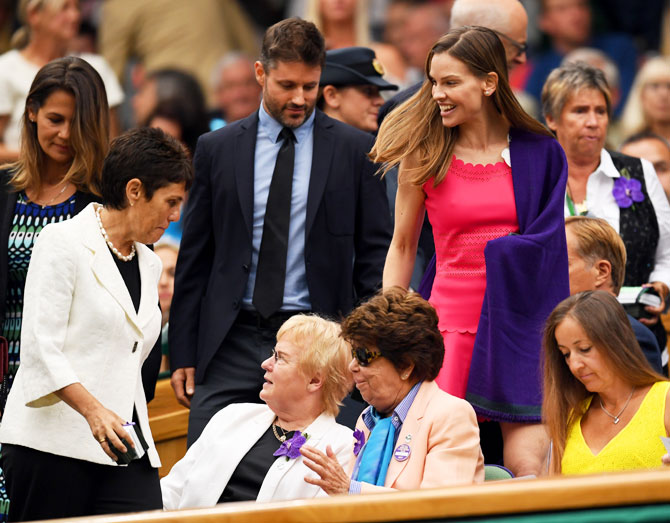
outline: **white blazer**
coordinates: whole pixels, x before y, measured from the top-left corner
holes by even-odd
[[[105,453],[92,434],[85,418],[57,397],[54,392],[78,381],[104,406],[129,422],[136,407],[141,429],[150,448],[148,452],[152,466],[159,467],[160,461],[151,436],[140,369],[158,337],[161,323],[157,287],[161,269],[160,258],[144,245],[135,242],[141,280],[141,300],[137,314],[123,279],[99,230],[93,204],[71,219],[45,226],[35,244],[26,279],[21,340],[21,363],[10,392],[0,429],[0,441],[59,455],[107,465],[116,464]]]
[[[233,473],[244,456],[272,424],[275,418],[274,412],[265,404],[230,404],[212,417],[199,438],[189,449],[184,458],[176,463],[168,475],[161,480],[164,509],[176,509],[215,506]],[[285,456],[276,458],[265,477],[256,501],[286,500],[327,496],[320,487],[306,483],[303,477],[315,474],[304,465],[302,456],[287,461]],[[309,435],[307,444],[325,452],[327,444],[331,446],[341,464],[346,467],[354,443],[351,429],[338,424],[332,416],[322,413],[304,432]]]

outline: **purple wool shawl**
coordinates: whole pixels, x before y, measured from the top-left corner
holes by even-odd
[[[519,422],[539,422],[541,418],[542,390],[542,332],[546,319],[557,304],[569,295],[568,265],[563,210],[567,177],[567,164],[563,150],[555,139],[521,130],[510,129],[510,150],[513,185],[520,234],[509,235],[489,241],[485,247],[486,289],[473,351],[466,397],[480,417],[496,421]],[[418,290],[427,299],[435,272],[434,257]]]

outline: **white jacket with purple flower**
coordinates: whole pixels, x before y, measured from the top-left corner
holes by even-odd
[[[273,423],[276,414],[265,404],[244,404],[231,404],[218,412],[210,421],[197,441],[191,446],[186,454],[161,481],[164,509],[176,509],[214,506],[218,501],[230,478],[241,460]],[[302,456],[295,459],[276,458],[265,477],[256,501],[273,501],[311,498],[327,495],[320,487],[306,483],[303,477],[315,474],[304,465]],[[323,413],[303,431],[309,435],[308,444],[324,452],[330,444],[341,465],[346,469],[353,443],[352,431],[347,427],[337,424],[334,417]]]

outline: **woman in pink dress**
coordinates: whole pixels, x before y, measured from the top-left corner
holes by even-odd
[[[409,285],[419,233],[425,209],[433,227],[436,252],[436,273],[430,301],[437,311],[445,345],[444,364],[436,381],[445,392],[469,400],[481,418],[501,422],[505,465],[518,475],[539,473],[546,440],[541,424],[540,334],[543,322],[559,300],[568,295],[567,270],[560,190],[565,187],[565,157],[550,132],[521,109],[508,83],[504,46],[493,31],[480,27],[466,27],[449,32],[434,45],[426,60],[426,81],[419,91],[385,119],[370,157],[384,164],[384,171],[399,164],[395,230],[384,269],[384,287]]]

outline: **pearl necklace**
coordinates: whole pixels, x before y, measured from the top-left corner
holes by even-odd
[[[97,205],[95,210],[96,214],[96,218],[99,226],[100,231],[107,244],[110,249],[118,259],[122,261],[127,262],[133,259],[136,253],[134,242],[131,246],[131,251],[129,255],[123,255],[113,244],[110,240],[108,235],[102,223],[101,214],[103,206],[101,205]]]

